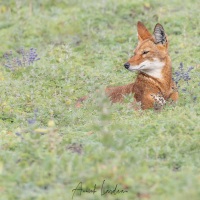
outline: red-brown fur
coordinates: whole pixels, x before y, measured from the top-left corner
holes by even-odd
[[[139,42],[134,52],[134,56],[130,58],[128,62],[132,65],[138,65],[142,62],[146,60],[151,61],[155,58],[160,59],[158,60],[165,63],[165,64],[161,71],[162,77],[161,79],[156,78],[145,73],[140,71],[139,72],[136,79],[134,83],[131,83],[127,85],[114,87],[110,87],[106,88],[106,93],[110,98],[113,103],[119,102],[123,102],[124,96],[133,92],[136,102],[141,102],[141,108],[146,109],[154,107],[155,101],[152,95],[161,94],[165,100],[170,100],[177,101],[178,97],[178,93],[175,84],[172,79],[172,74],[171,61],[170,57],[168,53],[168,40],[163,45],[162,43],[156,44],[154,35],[150,34],[144,25],[139,21],[137,27],[138,31],[138,38]],[[141,53],[145,50],[149,50],[149,53],[144,55]]]

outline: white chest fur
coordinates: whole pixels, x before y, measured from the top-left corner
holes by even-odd
[[[141,71],[155,78],[162,79],[162,73],[161,73],[163,68],[165,64],[165,63],[158,60],[159,59],[155,59],[152,61],[147,60],[143,62],[138,65],[134,66],[130,66],[129,70],[132,71]]]

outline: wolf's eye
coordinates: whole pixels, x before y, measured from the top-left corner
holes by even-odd
[[[146,54],[150,51],[143,51],[142,55],[143,54]]]

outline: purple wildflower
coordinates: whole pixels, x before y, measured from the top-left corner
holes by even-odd
[[[27,120],[29,125],[32,125],[36,123],[37,119],[37,117],[38,109],[35,109],[34,112],[34,118],[33,119],[29,119]]]
[[[37,53],[35,48],[31,48],[27,51],[23,49],[25,48],[21,48],[16,52],[20,55],[18,57],[14,57],[12,51],[8,52],[4,54],[5,63],[4,66],[11,70],[13,70],[20,67],[27,67],[34,63],[35,61],[39,60]]]
[[[176,85],[178,85],[180,80],[184,80],[188,85],[188,81],[191,80],[190,73],[193,68],[194,70],[194,67],[189,67],[186,72],[184,69],[183,64],[184,63],[180,63],[180,65],[177,71],[174,72],[174,75],[173,80],[175,81]]]
[[[38,60],[41,58],[37,58],[38,54],[37,56],[36,49],[32,48],[31,48],[29,52],[29,61],[28,59],[29,65],[33,63],[33,62]]]

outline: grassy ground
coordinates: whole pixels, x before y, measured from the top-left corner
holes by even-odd
[[[184,2],[180,0],[168,1],[159,1],[101,0],[97,1],[89,0],[55,1],[51,0],[37,1],[10,0],[8,4],[5,0],[0,2],[0,40],[1,44],[0,53],[1,58],[0,77],[0,199],[5,200],[51,199],[66,200],[71,199],[73,194],[72,190],[77,186],[79,182],[83,182],[83,189],[96,187],[96,193],[83,193],[79,196],[75,192],[74,199],[97,200],[101,199],[116,200],[142,199],[163,200],[194,200],[199,199],[200,193],[200,100],[199,87],[200,67],[200,46],[199,37],[200,17],[198,0]],[[172,59],[174,71],[178,70],[181,61],[186,71],[191,66],[195,67],[190,73],[191,79],[188,84],[184,81],[180,80],[180,99],[176,106],[168,106],[161,112],[149,111],[134,111],[129,105],[131,98],[127,97],[127,102],[122,105],[117,104],[112,106],[103,93],[103,89],[108,85],[121,85],[131,82],[136,75],[124,70],[123,65],[131,55],[137,42],[136,31],[136,24],[138,20],[143,21],[151,31],[158,21],[163,25],[169,37],[170,43],[170,54]],[[16,52],[23,46],[27,51],[32,47],[37,48],[39,60],[24,68],[17,68],[13,63],[13,71],[6,68],[4,54],[9,51]],[[117,183],[119,189],[129,191],[126,193],[101,195],[101,186],[105,179],[105,188],[114,189]],[[90,97],[81,108],[76,108],[75,103],[79,98],[90,93]]]

